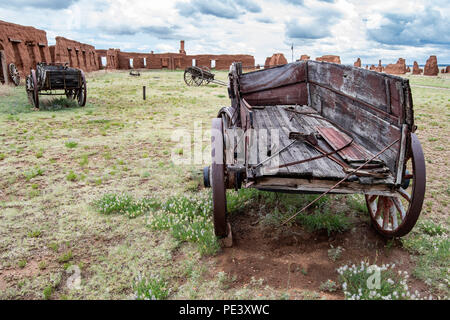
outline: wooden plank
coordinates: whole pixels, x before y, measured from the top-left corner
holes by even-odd
[[[342,93],[363,101],[384,112],[389,114],[388,106],[386,104],[387,99],[386,94],[386,86],[385,79],[389,79],[391,85],[390,90],[391,94],[395,94],[398,89],[395,84],[402,83],[402,78],[390,75],[374,72],[360,68],[355,68],[348,66],[318,62],[314,61],[308,61],[308,80],[322,85],[328,86],[333,89]]]
[[[354,138],[356,142],[365,148],[371,153],[375,154],[394,141],[400,138],[401,134],[399,128],[382,119],[362,108],[355,102],[318,86],[311,85],[312,100],[314,109],[322,108],[322,115],[326,118],[331,119],[345,129],[353,133],[352,137]],[[399,142],[391,148],[383,153],[379,158],[384,161],[392,172],[395,172],[395,165],[398,153]],[[318,103],[321,107],[317,106]]]
[[[338,150],[342,148],[346,145],[351,142],[352,138],[346,134],[332,127],[316,127],[317,131],[321,133],[322,136],[334,150]],[[373,155],[363,147],[358,144],[358,143],[354,141],[348,146],[337,153],[344,159],[348,161],[365,161],[371,158]]]
[[[263,177],[258,179],[252,187],[260,189],[268,189],[284,191],[288,190],[292,191],[307,192],[315,192],[322,193],[329,190],[335,183],[334,181],[319,179],[312,179],[272,177]],[[392,192],[390,188],[392,184],[381,183],[368,185],[364,185],[357,182],[349,182],[347,181],[342,183],[339,187],[330,193],[346,193],[350,194],[355,193],[363,193],[373,195],[379,195],[398,196],[398,193]]]
[[[252,105],[293,105],[298,104],[302,105],[308,103],[308,97],[306,83],[296,83],[285,86],[252,93],[242,93],[242,97],[249,103]]]
[[[275,128],[269,118],[267,114],[267,108],[263,109],[259,109],[255,110],[254,114],[255,124],[255,130],[262,129],[267,130],[268,136],[269,139],[272,139],[271,130]],[[276,149],[271,150],[271,154],[274,154],[280,150],[284,147],[280,142]],[[290,171],[289,168],[283,168],[278,171],[281,174],[289,174]],[[279,155],[280,163],[286,161],[283,152]],[[265,156],[263,155],[258,159],[258,163],[268,158],[267,153]],[[268,143],[278,143],[276,142],[269,140],[270,142]],[[258,174],[262,175],[261,169]],[[265,165],[270,165],[270,160],[269,162]]]
[[[329,158],[321,158],[319,159],[301,164],[301,165],[306,167],[313,172],[313,176],[324,178],[343,178],[345,174],[340,166]],[[331,126],[328,122],[305,115],[304,116],[296,114],[293,118],[291,131],[298,131],[307,134],[316,133],[315,128],[318,126]],[[297,160],[315,157],[322,154],[320,152],[304,144],[295,146],[297,149],[301,149],[303,156]],[[283,109],[279,109],[283,114],[285,121],[289,121],[289,113]],[[325,145],[319,141],[320,147],[323,149],[328,149]]]
[[[246,94],[280,87],[288,85],[306,81],[306,72],[305,68],[306,62],[302,61],[273,68],[242,74],[240,78],[240,87],[241,93]]]

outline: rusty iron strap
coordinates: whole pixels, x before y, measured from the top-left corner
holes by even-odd
[[[401,140],[399,139],[398,139],[393,142],[384,148],[375,155],[373,157],[357,168],[351,171],[343,178],[325,192],[315,199],[296,213],[283,222],[282,225],[283,225],[290,221],[298,215],[304,211],[324,196],[330,192],[338,186],[343,182],[349,177],[371,161],[379,156],[394,145],[395,144]]]
[[[325,154],[323,150],[321,150],[322,154],[318,156],[293,162],[288,163],[281,165],[277,167],[270,167],[269,170],[278,169],[294,165],[300,164],[311,161],[326,157],[329,157],[334,154],[348,147],[352,142],[353,144],[353,138],[351,141],[342,147],[336,150],[326,153]]]

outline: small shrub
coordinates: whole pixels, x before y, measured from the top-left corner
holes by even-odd
[[[328,280],[322,283],[321,284],[319,287],[320,290],[326,292],[335,292],[338,288],[338,286],[336,282],[329,279]]]
[[[53,287],[51,286],[47,286],[43,291],[43,296],[45,300],[51,299],[50,298],[53,292]]]
[[[211,222],[212,206],[212,198],[210,193],[200,193],[187,196],[183,196],[173,197],[168,200],[162,205],[161,210],[154,213],[151,218],[149,225],[153,230],[170,230],[172,235],[179,240],[197,243],[201,254],[208,255],[216,253],[220,247],[214,232],[213,225]]]
[[[39,269],[42,270],[46,269],[48,265],[46,261],[41,261],[38,265]]]
[[[339,246],[335,248],[331,245],[331,247],[332,248],[328,249],[328,256],[330,259],[331,260],[335,262],[335,261],[339,260],[341,256],[344,249],[340,246]]]
[[[69,148],[76,148],[78,145],[78,143],[74,141],[67,141],[65,144],[66,147]]]
[[[33,231],[29,231],[27,235],[30,238],[37,238],[41,236],[41,231],[39,230],[35,230]]]
[[[171,290],[168,288],[168,284],[166,280],[159,276],[152,276],[148,278],[144,278],[140,274],[135,281],[134,288],[135,293],[134,298],[137,300],[162,300],[166,299],[169,295]]]
[[[27,261],[25,260],[20,260],[18,263],[19,268],[23,268],[27,265]]]
[[[359,266],[353,264],[352,266],[345,265],[337,269],[344,294],[346,299],[353,300],[396,300],[419,299],[420,295],[417,291],[411,295],[407,284],[408,273],[405,271],[394,272],[395,264],[391,265],[387,264],[380,267],[376,265],[369,265],[369,263],[362,261]]]
[[[58,262],[63,263],[65,263],[69,261],[73,258],[73,255],[71,250],[68,251],[63,254],[58,258]]]
[[[326,230],[329,235],[334,232],[343,232],[349,229],[351,225],[349,218],[342,213],[332,213],[328,211],[323,211],[325,212],[321,212],[310,214],[300,214],[297,219],[308,231],[312,232],[322,230]]]
[[[71,181],[73,182],[78,180],[78,176],[75,174],[73,170],[70,170],[66,177],[67,181]]]
[[[44,172],[40,167],[36,167],[30,170],[25,172],[24,175],[26,180],[28,181],[38,176],[42,176]]]
[[[137,201],[133,199],[133,197],[127,194],[123,193],[124,194],[107,194],[103,195],[100,199],[94,202],[94,205],[97,209],[99,213],[107,215],[114,214],[122,214],[127,216],[130,218],[134,218],[143,214],[147,212],[152,211],[160,207],[159,201],[151,198],[144,198]]]

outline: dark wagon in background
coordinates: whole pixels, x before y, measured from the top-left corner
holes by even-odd
[[[67,64],[54,64],[38,63],[36,69],[31,71],[30,75],[27,76],[26,81],[26,90],[30,102],[35,108],[39,108],[39,95],[65,95],[68,99],[72,99],[76,100],[80,106],[85,106],[86,102],[87,91],[85,75],[83,71],[79,69],[68,67]]]
[[[421,145],[415,133],[411,90],[407,79],[354,67],[308,60],[296,62],[273,68],[243,74],[240,63],[234,63],[230,68],[228,89],[232,106],[222,108],[212,123],[212,164],[204,170],[205,186],[212,186],[215,231],[218,236],[225,236],[230,233],[226,210],[226,189],[255,188],[262,190],[280,192],[330,194],[364,194],[372,224],[379,233],[387,237],[398,237],[406,235],[414,226],[421,211],[425,190],[425,163]]]

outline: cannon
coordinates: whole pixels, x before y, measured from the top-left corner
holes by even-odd
[[[225,82],[215,79],[215,76],[208,67],[202,67],[192,66],[185,69],[184,74],[184,79],[185,83],[189,86],[200,86],[204,84],[214,83],[225,86],[227,85]]]
[[[85,76],[83,71],[79,69],[68,67],[68,64],[56,64],[38,63],[35,71],[33,68],[30,73],[26,78],[26,90],[30,104],[32,104],[35,108],[39,108],[39,95],[64,95],[69,99],[77,100],[79,106],[86,106],[87,89]]]
[[[226,237],[231,235],[227,212],[226,189],[254,188],[265,191],[295,193],[314,193],[320,195],[282,223],[288,223],[322,197],[331,194],[363,194],[374,229],[383,236],[388,238],[404,236],[412,230],[421,212],[426,186],[426,172],[424,156],[416,131],[413,114],[413,102],[408,79],[350,66],[308,60],[296,62],[268,69],[244,73],[239,63],[231,64],[229,76],[229,93],[231,105],[220,109],[217,118],[213,119],[211,135],[212,164],[204,169],[204,185],[212,188],[214,229],[217,236]]]

